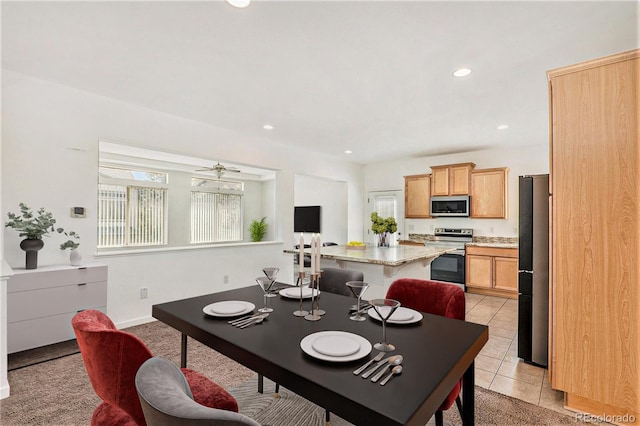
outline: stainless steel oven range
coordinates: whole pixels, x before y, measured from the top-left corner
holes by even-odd
[[[425,241],[425,246],[455,248],[455,250],[442,255],[432,261],[431,266],[431,279],[457,284],[465,290],[465,243],[473,241],[473,230],[465,228],[436,228],[434,234],[434,241]]]

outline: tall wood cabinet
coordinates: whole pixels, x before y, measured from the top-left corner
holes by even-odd
[[[640,417],[640,156],[639,131],[640,49],[548,72],[551,113],[550,169],[551,203],[551,348],[550,367],[552,387],[565,391],[565,405],[570,408],[598,415]],[[625,423],[625,417],[613,417],[613,423]]]

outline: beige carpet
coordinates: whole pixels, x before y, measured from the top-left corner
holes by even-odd
[[[80,354],[75,354],[8,372],[12,396],[0,401],[0,422],[3,426],[24,425],[88,425],[93,411],[100,401],[91,388]],[[319,426],[324,425],[324,410],[281,387],[281,398],[272,398],[273,383],[267,383],[264,396],[257,393],[256,374],[222,355],[190,339],[189,344],[189,367],[198,370],[228,389],[238,400],[241,411],[264,425],[277,426],[289,425],[294,426],[314,425]],[[550,425],[574,423],[574,418],[484,389],[476,387],[476,425]],[[167,358],[178,364],[180,356],[180,334],[162,323],[155,322],[128,329],[147,343],[155,355]],[[460,425],[461,421],[456,409],[445,411],[445,421],[450,424]],[[332,414],[332,425],[339,426],[350,424]]]

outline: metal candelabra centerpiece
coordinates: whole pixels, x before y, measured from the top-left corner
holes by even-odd
[[[310,313],[309,312],[302,309],[303,294],[302,293],[303,284],[305,276],[305,272],[299,272],[299,280],[300,286],[299,284],[300,292],[300,297],[299,302],[300,300],[299,310],[293,312],[293,315],[300,317],[304,317],[308,315]]]
[[[310,281],[311,295],[311,311],[304,318],[310,321],[318,321],[326,312],[320,309],[319,304],[320,280],[321,276],[321,272],[319,269],[316,273],[312,273]]]

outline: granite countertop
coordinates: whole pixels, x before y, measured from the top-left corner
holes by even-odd
[[[322,258],[390,266],[397,266],[415,261],[431,259],[454,249],[447,249],[419,246],[405,246],[379,247],[372,245],[367,245],[364,250],[355,250],[347,249],[345,245],[339,245],[337,246],[329,246],[321,248],[321,256]],[[294,254],[298,254],[300,250],[288,249],[283,253]],[[304,253],[310,253],[310,249],[306,249]]]

